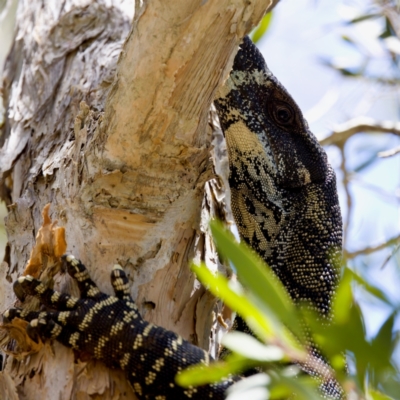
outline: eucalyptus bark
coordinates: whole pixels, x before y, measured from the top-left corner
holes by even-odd
[[[215,344],[209,333],[215,323],[216,302],[195,279],[188,266],[191,259],[204,260],[213,271],[221,268],[205,225],[207,219],[217,212],[216,197],[220,197],[217,181],[205,184],[213,175],[210,154],[212,126],[209,122],[209,109],[216,90],[228,73],[241,38],[255,26],[273,1],[222,0],[210,1],[159,0],[138,2],[119,0],[46,2],[38,0],[21,0],[18,8],[15,41],[5,66],[3,80],[3,98],[7,115],[0,139],[1,196],[7,202],[9,211],[7,218],[8,248],[0,270],[0,310],[16,305],[11,283],[23,272],[42,221],[42,208],[51,202],[50,215],[65,228],[68,251],[83,261],[101,290],[112,294],[109,277],[112,265],[119,262],[128,274],[132,284],[132,292],[144,319],[176,332],[202,347],[215,352]],[[22,360],[7,355],[0,382],[10,399],[135,399],[121,371],[112,371],[92,360],[82,361],[70,350],[55,342],[47,342],[41,350]],[[76,293],[74,283],[58,269],[51,272],[55,289]],[[45,257],[41,275],[48,268]]]

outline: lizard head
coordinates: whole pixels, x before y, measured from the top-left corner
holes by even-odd
[[[237,156],[252,157],[256,155],[264,157],[263,164],[267,166],[267,173],[273,180],[275,185],[282,188],[297,188],[312,183],[324,182],[328,170],[327,157],[314,135],[310,131],[300,109],[290,95],[269,70],[261,54],[248,37],[245,37],[235,58],[232,70],[229,77],[218,93],[218,97],[215,101],[222,127],[227,141],[234,141],[232,146],[227,145],[236,151],[237,155],[229,154],[233,157]]]

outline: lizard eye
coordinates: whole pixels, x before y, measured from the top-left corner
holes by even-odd
[[[291,114],[289,110],[289,109],[283,107],[279,107],[276,113],[277,118],[281,121],[279,122],[285,123],[289,122],[291,118]]]
[[[293,123],[295,114],[294,113],[293,109],[288,104],[279,102],[280,103],[274,102],[270,102],[273,103],[269,105],[270,113],[277,124],[282,125],[289,125]]]

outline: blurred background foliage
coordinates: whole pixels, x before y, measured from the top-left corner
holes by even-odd
[[[334,366],[340,367],[338,355],[342,350],[347,352],[350,377],[341,377],[341,381],[353,398],[386,399],[385,395],[400,399],[400,389],[397,370],[400,363],[400,353],[396,345],[400,324],[397,317],[400,300],[400,127],[399,119],[400,109],[400,17],[399,0],[281,0],[272,15],[267,15],[252,36],[263,53],[270,68],[299,104],[313,131],[324,145],[331,163],[336,170],[345,230],[344,251],[347,266],[341,293],[337,301],[346,312],[341,312],[332,327],[339,326],[336,341],[331,331],[319,333],[315,340],[334,344],[326,350]],[[289,382],[287,388],[300,383],[291,379],[292,370],[280,368],[266,376],[256,376],[250,384],[252,390],[274,398],[282,397],[282,382]],[[17,0],[0,0],[0,70],[12,42]],[[270,366],[294,356],[285,346],[264,350],[259,349],[263,363]],[[262,324],[263,329],[269,329],[270,335],[278,334],[284,315],[270,312],[269,316],[275,325],[269,327]],[[3,204],[0,209],[0,258],[2,261],[6,238],[3,221],[6,210]],[[235,362],[238,369],[249,363],[261,362],[243,354]],[[317,392],[309,393],[310,387],[306,385],[307,392],[299,395],[309,399],[319,396]],[[0,99],[0,126],[5,119]],[[226,346],[235,349],[235,338]],[[250,389],[246,386],[239,389],[245,392]],[[259,315],[260,322],[265,319]],[[261,314],[265,312],[264,304]]]

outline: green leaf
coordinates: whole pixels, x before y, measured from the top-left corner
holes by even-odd
[[[379,37],[382,39],[389,38],[387,37],[395,36],[396,38],[396,31],[393,27],[390,19],[386,16],[385,17],[385,29]]]
[[[241,400],[245,399],[258,400],[264,400],[269,398],[269,391],[267,387],[270,383],[271,379],[268,375],[264,373],[260,373],[247,378],[240,381],[231,386],[227,391],[227,396],[226,400]]]
[[[224,361],[216,361],[207,366],[203,364],[198,364],[188,368],[176,375],[175,380],[177,384],[183,387],[196,386],[218,382],[231,375],[236,375],[255,365],[242,357],[231,353]]]
[[[371,346],[366,337],[363,317],[359,306],[354,302],[348,311],[346,311],[346,318],[339,318],[335,317],[330,324],[322,324],[320,319],[308,310],[303,310],[304,316],[311,330],[314,340],[324,354],[329,360],[332,366],[340,377],[343,375],[344,360],[340,361],[346,351],[353,352],[357,369],[357,376],[359,385],[362,385],[369,364],[369,360],[371,356]]]
[[[251,328],[260,338],[264,337],[267,339],[271,339],[275,337],[275,329],[271,321],[267,320],[260,310],[250,301],[246,295],[237,293],[229,285],[228,279],[220,274],[215,275],[203,264],[199,265],[192,264],[191,268],[201,283],[207,287],[209,291],[219,298],[224,301],[225,304],[235,311],[245,319],[249,319]]]
[[[335,64],[335,63],[328,59],[324,58],[320,58],[320,60],[321,64],[334,69],[346,77],[359,77],[363,76],[365,68],[363,65],[362,65],[358,67],[342,67]]]
[[[250,298],[247,294],[239,294],[230,287],[227,278],[220,274],[214,275],[203,263],[199,266],[192,264],[191,268],[201,282],[216,296],[223,300],[226,305],[237,312],[246,322],[250,328],[258,337],[264,341],[273,341],[281,344],[291,352],[301,357],[301,348],[297,342],[291,335],[285,326],[279,321],[278,317],[272,314],[268,315],[261,311],[257,306]]]
[[[361,15],[355,18],[354,18],[348,22],[348,24],[352,24],[364,21],[370,19],[372,19],[382,17],[382,14],[376,13],[372,13],[374,14],[369,14]]]
[[[397,314],[395,310],[387,319],[382,325],[379,331],[375,337],[372,342],[372,349],[375,355],[379,355],[376,360],[374,364],[374,368],[383,368],[391,366],[390,359],[395,346],[395,336],[393,332],[394,321]]]
[[[295,377],[285,376],[282,374],[271,375],[272,381],[270,386],[271,394],[271,399],[282,399],[282,394],[293,396],[294,393],[296,399],[305,400],[322,400],[323,397],[319,394],[316,388],[316,381],[310,377],[294,376]]]
[[[216,221],[212,221],[210,227],[219,252],[233,263],[236,269],[239,281],[259,299],[263,306],[270,310],[300,338],[304,333],[299,320],[297,311],[286,290],[283,285],[266,264],[251,250],[243,243],[240,244],[235,241],[232,234],[225,229],[221,224]]]
[[[400,375],[399,371],[394,372],[396,373],[385,373],[380,376],[379,389],[385,393],[387,395],[391,397],[389,398],[397,399],[400,391]]]
[[[367,395],[367,400],[395,400],[395,399],[380,392],[376,390],[370,389],[369,388]]]
[[[370,368],[371,372],[369,382],[371,386],[377,387],[381,387],[382,378],[390,375],[394,375],[398,372],[392,362],[392,355],[397,342],[397,338],[393,331],[394,322],[397,314],[394,310],[382,325],[378,333],[372,341],[371,345]]]
[[[349,269],[346,268],[344,272],[343,276],[339,284],[336,295],[334,299],[332,310],[333,312],[335,322],[340,325],[345,324],[348,320],[350,316],[350,312],[353,299],[351,284],[352,276]]]
[[[366,280],[356,273],[348,268],[346,268],[346,272],[350,275],[352,279],[361,285],[365,291],[389,305],[393,307],[393,304],[387,296],[378,288],[368,283]]]
[[[352,46],[357,46],[357,45],[350,37],[346,35],[343,35],[341,36],[342,40],[343,40],[349,44],[354,45]]]
[[[270,25],[272,17],[272,12],[268,12],[262,19],[258,25],[252,32],[250,36],[253,42],[256,43],[262,38],[268,29]]]
[[[316,389],[316,381],[308,377],[303,377],[295,375],[291,376],[287,376],[283,373],[271,371],[268,374],[264,373],[257,374],[236,383],[227,390],[227,400],[238,400],[249,399],[253,400],[258,399],[262,400],[269,399],[276,399],[291,398],[296,393],[296,399],[309,400],[321,400],[322,398],[318,393]]]
[[[279,361],[283,359],[285,355],[282,349],[276,346],[265,345],[250,335],[237,331],[226,334],[222,339],[222,344],[227,348],[239,355],[248,359],[260,362],[268,362]]]

